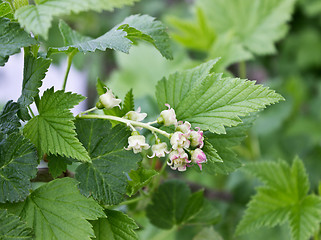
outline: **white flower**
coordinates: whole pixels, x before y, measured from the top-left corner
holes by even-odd
[[[199,130],[197,131],[192,130],[189,135],[189,138],[187,138],[191,141],[190,145],[193,147],[197,147],[202,148],[204,144],[203,130],[202,132],[200,129],[201,128],[195,128]]]
[[[145,119],[147,115],[146,113],[140,113],[141,111],[141,107],[138,107],[136,111],[131,111],[127,112],[125,116],[124,117],[124,118],[135,121],[141,121]]]
[[[134,153],[138,153],[145,149],[145,150],[150,148],[150,146],[146,143],[145,142],[145,137],[141,135],[133,135],[128,138],[128,148],[124,148],[127,150],[131,150],[132,149]]]
[[[198,165],[200,169],[201,171],[202,169],[202,165],[200,164],[207,162],[207,159],[205,153],[199,148],[198,148],[193,151],[191,151],[191,161],[194,163],[198,164]]]
[[[189,134],[190,132],[191,124],[187,121],[184,122],[184,125],[182,121],[179,121],[178,124],[179,124],[176,129],[176,131],[179,131],[184,133],[185,134]]]
[[[169,156],[169,160],[167,163],[173,170],[184,171],[186,171],[186,168],[187,164],[191,162],[191,161],[188,160],[188,156],[186,152],[182,149],[178,149],[172,151]]]
[[[153,155],[147,157],[152,158],[156,156],[159,157],[165,157],[165,154],[168,154],[169,152],[167,149],[167,145],[164,141],[163,143],[158,143],[152,146]]]
[[[184,148],[188,148],[190,146],[190,142],[185,135],[181,132],[177,131],[171,136],[170,141],[171,144],[173,149]]]
[[[121,99],[116,99],[112,92],[112,91],[107,89],[107,92],[101,95],[99,98],[100,103],[108,110],[109,109],[111,109],[116,106],[120,107]]]
[[[163,124],[165,126],[176,125],[177,123],[176,115],[174,110],[172,107],[171,109],[169,104],[166,104],[164,105],[168,107],[168,110],[164,110],[160,113],[160,117],[157,120],[157,121],[159,124]]]

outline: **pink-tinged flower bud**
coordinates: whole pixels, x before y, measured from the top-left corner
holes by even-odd
[[[204,146],[204,142],[203,131],[200,130],[200,128],[196,128],[199,130],[197,131],[192,130],[189,135],[189,139],[191,142],[190,146],[191,145],[193,147],[197,147],[202,148]]]
[[[101,95],[99,98],[100,103],[108,110],[109,109],[111,109],[116,106],[120,107],[121,99],[116,99],[112,92],[112,91],[107,89],[107,92]]]
[[[173,170],[184,171],[186,171],[186,168],[187,164],[191,162],[191,161],[188,160],[188,156],[186,152],[182,149],[176,149],[178,150],[173,150],[169,155],[169,160],[167,163]]]
[[[191,151],[191,161],[194,163],[198,164],[198,165],[200,169],[201,171],[202,169],[202,165],[200,164],[207,162],[207,159],[205,153],[200,149],[198,148],[193,151]]]
[[[191,127],[191,124],[187,121],[185,121],[183,125],[182,121],[179,121],[178,124],[179,124],[176,129],[176,131],[179,131],[184,133],[185,134],[189,134],[191,130],[190,131]]]
[[[145,149],[145,150],[150,148],[150,146],[146,143],[145,142],[145,137],[141,135],[133,135],[128,138],[128,144],[129,144],[127,148],[124,149],[129,150],[131,150],[132,149],[134,153],[138,153]]]
[[[157,121],[159,124],[163,124],[165,126],[176,125],[177,123],[177,121],[175,111],[172,107],[171,109],[169,104],[165,104],[168,108],[168,110],[164,110],[160,113],[160,117],[157,120]]]
[[[146,113],[140,113],[141,111],[141,107],[138,107],[136,111],[131,111],[127,112],[125,116],[122,118],[124,118],[135,121],[141,121],[145,119],[147,115]]]
[[[153,155],[151,156],[147,156],[150,158],[157,156],[158,157],[165,157],[165,154],[168,154],[169,152],[167,149],[167,145],[164,141],[163,143],[158,143],[152,146]]]
[[[171,136],[170,141],[171,144],[173,149],[184,148],[188,148],[190,146],[190,142],[185,135],[181,132],[176,132]]]

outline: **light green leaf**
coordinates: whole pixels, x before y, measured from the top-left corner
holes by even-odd
[[[107,86],[99,79],[101,78],[97,78],[96,87],[97,92],[99,96],[107,92],[107,88],[106,90]]]
[[[85,99],[83,96],[77,94],[67,93],[60,91],[54,92],[54,88],[52,88],[45,91],[38,105],[39,115],[31,119],[24,127],[24,135],[32,141],[37,147],[39,155],[48,154],[58,154],[64,156],[69,157],[83,161],[90,161],[89,155],[76,137],[75,127],[73,122],[74,118],[69,109],[81,101]]]
[[[40,57],[36,58],[29,54],[24,57],[24,69],[23,78],[22,91],[21,95],[18,100],[20,108],[20,113],[19,111],[20,117],[24,120],[29,120],[30,118],[28,111],[26,107],[30,105],[34,101],[34,97],[38,96],[39,92],[39,88],[40,88],[42,84],[42,80],[45,76],[48,69],[51,63],[51,59],[45,59]]]
[[[113,239],[122,240],[138,240],[138,237],[134,230],[138,228],[136,224],[133,219],[129,218],[128,216],[123,213],[119,211],[111,210],[106,209],[105,212],[108,218],[101,218],[95,221],[91,221],[93,228],[95,232],[96,240],[109,240]]]
[[[13,19],[14,18],[12,9],[11,8],[8,2],[3,2],[1,3],[0,4],[0,15],[1,19],[3,17],[10,19]]]
[[[128,175],[129,175],[130,180],[128,182],[127,191],[127,195],[130,196],[134,195],[137,191],[148,184],[152,180],[154,176],[158,175],[158,172],[154,170],[150,169],[146,169],[142,167],[140,167],[136,170],[131,170]]]
[[[126,113],[130,111],[134,111],[135,106],[133,92],[131,88],[130,91],[128,91],[124,99],[124,103],[122,105],[122,112],[125,116]]]
[[[0,133],[8,134],[19,131],[19,127],[21,126],[18,116],[16,115],[19,109],[19,105],[11,100],[9,101],[8,101],[2,110],[0,114]]]
[[[11,239],[18,240],[29,240],[33,239],[33,236],[32,229],[28,228],[26,224],[19,219],[19,217],[12,214],[7,213],[7,211],[2,209],[0,209],[0,239],[7,240]]]
[[[59,176],[64,172],[67,170],[67,165],[71,165],[72,163],[68,158],[60,156],[52,155],[48,155],[50,156],[47,156],[49,172],[53,178],[57,178]]]
[[[51,239],[89,240],[90,238],[95,236],[91,224],[86,220],[95,220],[99,218],[105,217],[102,207],[91,198],[87,198],[80,194],[77,188],[77,181],[70,178],[65,178],[61,179],[57,179],[43,185],[35,190],[26,200],[26,201],[18,205],[4,206],[8,208],[8,210],[16,213],[22,220],[26,222],[28,226],[34,229],[36,240]]]
[[[227,32],[235,32],[238,41],[247,49],[256,54],[268,54],[275,53],[275,42],[283,38],[287,31],[288,27],[286,23],[290,20],[294,5],[295,0],[198,0],[195,5],[202,9],[209,22],[208,24],[213,27],[218,36]]]
[[[10,55],[20,52],[20,48],[29,46],[37,43],[38,42],[27,33],[23,30],[20,27],[18,23],[11,23],[8,19],[2,18],[0,20],[0,66],[4,66],[8,59]]]
[[[74,0],[40,0],[42,1],[37,1],[37,5],[30,5],[19,8],[15,13],[15,16],[18,20],[21,26],[25,27],[28,32],[31,32],[35,35],[40,35],[46,39],[48,34],[48,31],[51,26],[51,22],[55,16],[68,15],[72,13],[78,13],[84,11],[88,11],[93,10],[99,12],[103,10],[107,10],[111,11],[115,8],[119,8],[125,5],[133,4],[136,0]]]
[[[95,199],[105,204],[111,205],[120,203],[123,199],[128,184],[126,175],[124,175],[137,167],[137,162],[142,160],[141,154],[135,154],[131,151],[128,151],[123,148],[128,146],[128,138],[130,135],[130,131],[123,125],[116,125],[113,129],[110,122],[105,120],[81,119],[76,121],[77,134],[80,140],[84,145],[90,155],[92,162],[81,164],[76,170],[75,178],[80,182],[79,187],[82,193],[86,196],[92,195]]]
[[[6,138],[0,140],[0,202],[3,203],[7,201],[11,202],[15,202],[20,201],[24,199],[28,196],[31,186],[30,179],[36,176],[38,163],[35,149],[33,145],[26,139],[21,135],[16,133],[12,133]]]
[[[291,233],[292,239],[297,240],[308,240],[318,228],[321,221],[321,198],[312,194],[307,195],[310,187],[307,176],[302,161],[295,157],[291,168],[284,162],[267,162],[252,164],[245,167],[245,170],[253,174],[266,184],[258,188],[258,193],[254,196],[250,202],[243,218],[237,228],[237,234],[242,234],[263,226],[273,227],[278,224],[281,224],[287,221],[290,223]]]

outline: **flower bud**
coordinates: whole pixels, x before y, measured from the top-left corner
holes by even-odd
[[[177,123],[176,115],[174,110],[172,107],[171,109],[169,104],[165,104],[168,108],[168,110],[164,110],[160,113],[160,117],[157,120],[157,121],[159,124],[163,124],[165,126],[176,125]]]
[[[204,144],[203,130],[202,132],[199,127],[198,129],[197,127],[198,131],[196,131],[192,130],[189,135],[189,140],[191,141],[190,145],[193,147],[197,147],[202,148]]]
[[[141,121],[145,119],[147,115],[146,113],[140,113],[141,111],[141,107],[138,107],[136,111],[131,111],[127,112],[125,116],[122,118],[124,118],[135,121]]]
[[[107,92],[101,95],[100,94],[99,101],[105,108],[106,110],[111,109],[116,106],[120,107],[120,105],[121,99],[116,99],[112,92],[112,91],[107,89]]]
[[[176,129],[176,131],[179,131],[184,133],[185,134],[189,134],[190,132],[191,124],[187,121],[185,121],[183,125],[182,121],[179,121],[178,124],[179,124]]]
[[[198,165],[200,169],[201,171],[202,169],[202,165],[200,164],[207,162],[207,159],[205,153],[199,148],[198,148],[193,151],[191,151],[191,161],[194,163],[198,164]]]
[[[188,160],[188,156],[186,152],[182,149],[176,149],[178,150],[173,150],[169,155],[169,160],[167,163],[173,170],[184,171],[186,171],[186,168],[187,164],[191,162],[191,161]]]
[[[171,144],[173,149],[184,148],[188,148],[190,146],[190,142],[185,135],[181,132],[176,132],[171,136],[170,141]]]
[[[150,146],[146,143],[145,142],[145,137],[141,135],[133,135],[128,138],[128,144],[129,144],[127,148],[124,149],[129,150],[131,150],[132,149],[134,153],[138,153],[145,149],[145,150],[150,148]],[[133,134],[135,134],[134,132]]]
[[[165,154],[169,153],[168,149],[167,151],[167,145],[164,141],[163,143],[158,143],[152,146],[153,155],[151,156],[147,156],[150,158],[157,156],[158,157],[165,157]]]

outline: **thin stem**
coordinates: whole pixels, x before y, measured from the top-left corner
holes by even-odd
[[[63,85],[62,90],[65,91],[68,77],[70,70],[72,62],[74,56],[77,52],[77,49],[73,50],[68,56],[67,64],[67,68],[65,74],[64,81]]]
[[[147,195],[142,195],[142,196],[134,198],[135,199],[131,199],[123,202],[119,204],[118,205],[118,206],[131,204],[139,201],[147,197]]]
[[[246,63],[245,61],[241,61],[240,63],[239,61],[239,76],[241,79],[245,79],[247,78],[247,74]]]
[[[87,110],[78,114],[78,116],[80,116],[93,111],[97,110],[97,107],[93,107],[93,108]]]
[[[27,106],[27,107],[30,112],[33,118],[34,116],[35,118],[35,115],[30,107],[31,106]]]
[[[157,122],[157,120],[150,122],[146,123],[146,124],[150,125],[158,123]]]
[[[128,126],[133,130],[131,131],[136,132],[137,131],[133,126],[132,124],[128,124]]]
[[[127,125],[131,124],[131,125],[144,128],[149,130],[152,132],[156,132],[168,138],[170,138],[170,134],[165,131],[159,129],[155,127],[151,126],[146,123],[143,123],[135,121],[122,118],[114,116],[106,115],[85,115],[83,116],[77,116],[78,118],[89,119],[101,119],[112,120],[124,123]]]

